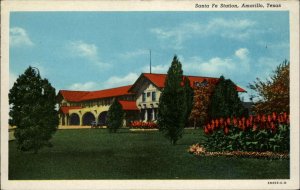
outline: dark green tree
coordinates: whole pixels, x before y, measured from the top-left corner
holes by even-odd
[[[214,90],[211,98],[211,102],[209,108],[209,118],[211,119],[223,117],[229,117],[233,116],[238,117],[242,116],[245,112],[245,109],[238,95],[238,93],[236,89],[236,85],[229,79],[226,79],[222,76],[221,76]]]
[[[10,114],[9,124],[16,127],[14,134],[16,138],[17,148],[22,151],[33,151],[37,153],[39,149],[45,146],[52,146],[49,141],[56,130],[58,125],[58,113],[56,109],[56,96],[55,89],[51,85],[47,79],[42,79],[39,73],[37,73],[31,66],[25,70],[24,74],[20,75],[9,92],[9,103],[10,107],[9,116]]]
[[[158,112],[158,126],[160,131],[170,140],[171,144],[175,145],[177,141],[181,138],[183,134],[183,130],[187,120],[188,116],[187,116],[190,110],[188,110],[187,99],[189,99],[184,86],[182,66],[176,55],[173,60],[169,69],[165,82],[165,86],[162,92],[159,103]]]
[[[124,116],[124,112],[122,108],[122,106],[117,99],[114,99],[114,100],[108,111],[107,116],[107,126],[110,132],[116,133],[118,129],[122,127],[123,125]]]
[[[194,92],[194,91],[190,84],[190,81],[188,77],[184,77],[184,96],[186,106],[185,104],[186,109],[185,112],[186,112],[185,115],[185,121],[186,121],[185,125],[186,127],[189,126],[189,117],[190,117],[193,106]]]

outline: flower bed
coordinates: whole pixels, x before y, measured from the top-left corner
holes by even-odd
[[[188,150],[189,153],[198,156],[216,156],[216,157],[220,156],[239,157],[261,158],[280,159],[288,159],[289,157],[289,153],[280,153],[268,151],[266,152],[258,152],[250,151],[252,152],[237,151],[233,151],[215,152],[207,152],[205,148],[202,146],[198,144],[195,144],[191,146],[190,147]]]
[[[213,120],[204,127],[204,131],[207,137],[204,147],[208,150],[213,152],[222,151],[244,151],[265,152],[269,151],[276,152],[289,152],[290,135],[289,133],[290,129],[289,118],[288,114],[284,113],[278,115],[275,113],[268,115],[263,115],[251,116],[248,118],[222,118]]]
[[[130,122],[130,123],[129,127],[133,129],[157,129],[157,124],[154,122],[149,122],[137,121],[134,121]]]

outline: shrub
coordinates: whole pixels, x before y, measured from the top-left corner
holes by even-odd
[[[157,124],[154,122],[150,122],[136,121],[132,121],[131,123],[130,121],[130,126],[131,128],[140,129],[152,129],[157,128]]]
[[[204,127],[204,131],[207,136],[205,144],[206,149],[210,151],[259,151],[289,152],[289,130],[290,127],[289,122],[289,116],[285,113],[277,115],[278,114],[274,113],[269,115],[263,115],[251,116],[247,118],[244,117],[240,118],[222,118],[213,120]]]
[[[117,99],[114,99],[113,103],[112,104],[109,108],[107,115],[107,126],[110,132],[116,133],[118,129],[122,127],[123,125],[124,116],[124,112],[121,105]]]

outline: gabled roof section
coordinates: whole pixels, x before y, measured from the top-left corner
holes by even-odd
[[[146,73],[142,73],[142,75],[143,75],[147,78],[155,85],[160,88],[163,88],[164,87],[164,83],[167,75],[165,74],[154,74]]]
[[[103,90],[95,91],[90,92],[81,98],[81,101],[96,99],[112,97],[122,96],[123,95],[128,95],[133,94],[128,92],[128,91],[131,87],[131,85],[127,85],[129,86],[124,86],[108,89]]]
[[[77,102],[89,100],[105,98],[111,97],[115,97],[132,94],[133,93],[128,92],[128,91],[131,87],[131,85],[127,85],[129,86],[123,86],[115,88],[108,89],[96,91],[78,91],[60,90],[58,94],[59,95],[60,95],[66,100],[72,102]]]
[[[60,95],[66,100],[72,102],[77,102],[81,101],[81,98],[91,92],[87,91],[76,91],[64,90],[60,90],[58,93],[58,95]]]
[[[129,90],[130,92],[134,92],[134,89],[138,84],[146,79],[148,80],[157,87],[160,88],[164,88],[164,84],[167,76],[167,74],[160,74],[146,73],[142,73],[135,83],[132,86]],[[219,78],[208,77],[196,76],[185,76],[188,77],[190,81],[190,85],[193,87],[196,82],[202,82],[205,80],[212,83],[217,83],[217,82]],[[245,90],[238,86],[235,86],[238,88],[236,88],[238,92],[246,92]]]

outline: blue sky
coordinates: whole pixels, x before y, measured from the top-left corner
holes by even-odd
[[[184,74],[217,77],[221,75],[231,79],[240,86],[245,88],[258,77],[264,79],[268,77],[276,67],[285,59],[289,59],[289,15],[287,11],[260,11],[240,12],[235,12],[12,12],[10,16],[10,87],[19,75],[30,65],[39,68],[42,76],[48,78],[57,91],[61,89],[78,90],[96,90],[131,84],[135,81],[142,72],[149,72],[149,49],[152,49],[152,73],[166,73],[175,54],[177,54],[183,66]]]

